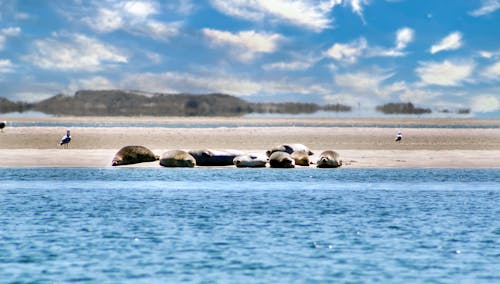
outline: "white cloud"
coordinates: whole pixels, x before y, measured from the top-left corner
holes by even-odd
[[[293,57],[294,59],[290,61],[285,61],[269,63],[262,66],[264,70],[272,70],[293,71],[297,71],[306,70],[310,68],[322,58],[320,57],[310,55],[294,54]]]
[[[497,62],[487,67],[482,74],[485,77],[492,80],[496,81],[500,81],[500,61]]]
[[[400,29],[399,29],[396,34],[396,45],[395,49],[398,50],[402,50],[406,48],[408,44],[412,42],[414,38],[414,32],[411,28],[405,27]]]
[[[380,47],[373,47],[367,48],[366,56],[371,57],[399,57],[407,55],[404,51],[408,44],[412,42],[414,38],[414,32],[411,28],[406,27],[399,29],[396,33],[395,47],[388,49]]]
[[[473,112],[492,112],[500,110],[500,100],[498,96],[499,95],[485,94],[484,95],[480,95],[472,98],[470,102],[471,108]]]
[[[141,25],[132,28],[131,27],[129,31],[134,34],[141,35],[147,35],[153,39],[162,40],[168,40],[178,35],[181,26],[182,26],[181,22],[165,23],[153,20],[150,20]]]
[[[436,98],[442,95],[436,92],[423,89],[419,89],[418,87],[414,86],[411,87],[406,87],[404,91],[399,97],[402,102],[411,102],[415,104],[426,105],[431,104],[435,104],[436,100]]]
[[[376,96],[380,98],[387,98],[396,93],[402,92],[406,89],[406,85],[402,82],[386,83],[388,79],[394,76],[394,74],[386,71],[376,69],[374,70],[368,70],[352,73],[337,74],[334,79],[337,86],[347,91],[363,96]]]
[[[244,31],[234,34],[230,32],[206,28],[201,31],[209,39],[212,44],[223,46],[230,46],[234,49],[233,52],[239,60],[246,62],[251,61],[257,53],[271,53],[277,50],[279,41],[283,39],[282,35],[277,34],[259,33],[252,30]]]
[[[97,15],[93,17],[86,17],[82,20],[93,29],[99,32],[111,32],[119,29],[123,27],[125,23],[124,19],[122,17],[118,11],[111,9],[103,8],[98,10]]]
[[[475,10],[469,13],[473,16],[481,16],[489,14],[494,12],[499,9],[500,9],[500,1],[498,0],[483,0],[482,2],[482,6]]]
[[[369,1],[367,0],[345,0],[345,3],[350,5],[352,9],[353,12],[359,15],[362,19],[364,22],[363,11],[363,5],[367,5]]]
[[[91,89],[94,90],[103,90],[116,89],[116,86],[108,79],[104,77],[100,76],[94,76],[96,77],[84,78],[86,79],[71,80],[70,84],[69,84],[67,92],[71,94],[74,93],[79,90]]]
[[[212,0],[211,3],[216,9],[223,13],[231,16],[253,21],[261,21],[269,17],[271,21],[278,21],[287,22],[293,25],[313,30],[318,32],[331,27],[332,20],[330,13],[336,5],[340,4],[342,0],[319,1],[317,0],[277,0],[270,1],[266,0],[235,0],[231,1],[219,0]],[[352,0],[352,2],[358,2],[358,0]]]
[[[362,56],[363,52],[368,46],[366,40],[362,37],[357,40],[346,44],[335,43],[331,48],[326,51],[325,55],[338,61],[351,64],[357,62],[358,58]]]
[[[140,0],[142,1],[94,1],[91,10],[80,11],[76,12],[85,15],[91,14],[93,16],[83,16],[81,21],[94,30],[101,33],[112,32],[118,30],[122,30],[135,35],[150,37],[159,40],[168,40],[177,35],[178,35],[181,26],[181,22],[170,22],[170,23],[159,21],[153,18],[155,15],[160,14],[160,6],[157,1]],[[75,19],[75,15],[71,14],[66,17]]]
[[[45,69],[83,71],[97,71],[106,68],[115,64],[127,63],[128,60],[126,55],[113,46],[102,43],[95,39],[79,34],[74,35],[56,34],[51,38],[34,41],[34,52],[22,58],[41,68]]]
[[[441,51],[451,50],[455,50],[461,47],[462,45],[462,34],[459,32],[453,32],[431,47],[430,52],[433,54],[437,53]]]
[[[310,68],[313,64],[312,62],[298,61],[291,61],[289,62],[278,62],[267,64],[266,63],[263,67],[264,70],[277,70],[292,71],[305,70]]]
[[[421,62],[419,67],[416,70],[417,75],[420,77],[422,84],[427,85],[454,86],[459,86],[471,76],[473,71],[475,67],[475,64],[471,62],[467,62],[457,63],[446,60],[442,63],[432,62]]]
[[[129,14],[135,16],[133,17],[146,18],[151,15],[154,14],[158,13],[158,7],[157,9],[158,4],[154,1],[127,1],[125,2],[119,2],[119,7],[120,5],[124,12],[125,11]]]
[[[477,52],[477,56],[478,56],[485,59],[492,60],[496,60],[500,59],[500,50],[492,51],[484,50],[482,50]]]
[[[8,37],[12,37],[17,36],[21,33],[21,29],[18,27],[11,27],[7,28],[4,28],[0,30],[0,50],[3,50],[5,46],[5,41],[6,41]]]
[[[7,73],[12,72],[15,66],[12,63],[9,59],[0,59],[0,73]]]
[[[325,55],[338,61],[350,64],[356,63],[360,57],[399,57],[405,55],[404,49],[414,40],[414,31],[410,28],[404,27],[396,31],[395,47],[389,49],[381,47],[370,47],[365,38],[362,37],[356,40],[346,44],[342,43],[335,43],[331,48],[326,51]]]

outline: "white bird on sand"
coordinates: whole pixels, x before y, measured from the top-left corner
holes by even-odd
[[[3,132],[3,129],[6,127],[7,123],[6,121],[1,121],[0,124],[0,131]]]
[[[69,146],[69,144],[71,140],[70,130],[67,130],[66,135],[62,137],[61,142],[60,140],[60,144],[61,146],[65,144],[66,144],[68,148]]]
[[[400,142],[402,140],[402,136],[401,132],[398,132],[398,133],[395,139],[396,142]]]

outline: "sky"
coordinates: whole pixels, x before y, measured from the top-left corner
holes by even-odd
[[[411,102],[416,106],[430,108],[434,111],[468,109],[477,117],[500,117],[500,0],[226,0],[173,0],[169,1],[63,0],[40,1],[30,0],[0,0],[0,96],[16,101],[39,101],[60,93],[71,94],[82,89],[120,89],[164,93],[227,93],[253,102],[309,102],[321,104],[347,104],[360,111],[391,102]]]

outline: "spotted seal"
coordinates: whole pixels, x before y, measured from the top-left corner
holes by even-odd
[[[125,146],[118,151],[115,155],[112,161],[112,166],[119,166],[123,165],[154,161],[160,158],[147,148],[143,146]]]
[[[303,151],[307,153],[309,155],[313,155],[314,153],[306,146],[302,144],[300,144],[294,143],[296,144],[282,144],[274,147],[269,150],[266,151],[267,157],[271,156],[272,153],[280,151],[281,152],[285,152],[291,154],[296,151]]]
[[[294,168],[295,166],[295,161],[291,155],[289,153],[283,152],[278,151],[271,154],[269,158],[269,163],[271,168]]]
[[[196,165],[196,161],[194,157],[187,152],[182,150],[171,150],[162,154],[160,158],[159,164],[164,167],[195,167]]]
[[[340,156],[337,152],[330,150],[328,150],[321,153],[317,161],[317,167],[320,168],[336,168],[341,166],[342,164],[342,159],[341,161]]]
[[[226,166],[233,165],[233,161],[235,157],[245,154],[243,152],[236,150],[216,150],[202,149],[200,150],[192,150],[187,152],[194,157],[196,161],[196,165],[201,166]]]
[[[268,163],[268,159],[266,156],[254,154],[244,154],[246,155],[241,155],[234,158],[233,162],[236,167],[266,167],[267,161]]]

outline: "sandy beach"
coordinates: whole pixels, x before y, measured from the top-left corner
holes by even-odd
[[[485,120],[463,119],[371,119],[309,118],[158,118],[145,117],[135,118],[114,117],[110,118],[83,117],[51,117],[49,118],[37,118],[36,122],[48,122],[49,126],[22,126],[34,120],[29,118],[1,118],[9,121],[9,125],[0,136],[0,167],[110,167],[113,156],[122,147],[128,145],[143,145],[159,155],[168,150],[175,149],[236,149],[248,152],[262,152],[276,145],[284,143],[303,143],[314,151],[313,162],[322,150],[335,150],[341,154],[345,167],[358,168],[500,168],[500,119]],[[123,123],[118,127],[71,127],[72,140],[68,149],[63,149],[58,143],[68,127],[50,125],[50,124],[89,123]],[[162,126],[144,127],[121,127],[132,121],[136,123],[154,123]],[[400,144],[393,141],[397,131],[402,131],[404,139]],[[132,165],[136,167],[160,167],[157,162]],[[204,123],[204,127],[188,127]],[[181,126],[169,127],[168,124]],[[232,126],[224,127],[227,123]]]

